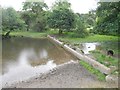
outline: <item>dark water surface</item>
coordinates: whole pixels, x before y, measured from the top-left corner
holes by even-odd
[[[63,48],[60,47],[55,45],[48,40],[46,39],[40,39],[26,38],[14,37],[16,38],[7,39],[3,40],[2,43],[2,75],[5,82],[13,80],[12,81],[20,79],[22,80],[23,78],[28,77],[33,75],[33,76],[37,73],[42,73],[52,68],[57,67],[55,66],[66,62],[67,62],[71,60],[76,60],[76,58],[74,57],[63,49]]]

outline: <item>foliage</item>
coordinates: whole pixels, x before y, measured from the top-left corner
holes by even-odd
[[[41,0],[34,1],[34,0],[29,2],[29,0],[26,0],[26,2],[23,2],[23,10],[27,11],[31,11],[32,13],[36,14],[37,17],[37,14],[42,13],[42,11],[46,10],[48,8],[46,4],[47,3],[43,3],[45,2]]]
[[[42,31],[44,31],[46,26],[46,16],[45,15],[46,11],[45,11],[47,8],[46,2],[45,4],[43,1],[39,0],[36,2],[33,1],[29,2],[24,2],[23,5],[23,9],[24,13],[23,11],[22,16],[25,21],[27,25],[27,31],[31,29],[39,32]]]
[[[95,31],[94,32],[99,34],[114,35],[118,35],[119,34],[119,30],[120,16],[120,11],[119,13],[120,9],[120,2],[99,2],[99,6],[98,6],[96,14],[97,16],[96,20],[96,24]]]
[[[58,0],[53,4],[52,9],[53,10],[59,10],[64,8],[65,9],[71,9],[71,4],[67,1],[69,0]]]
[[[90,13],[82,14],[77,13],[81,19],[82,21],[83,24],[84,22],[85,28],[93,28],[95,24],[96,16],[96,11],[95,10],[91,10],[91,11],[88,12]]]
[[[4,31],[8,31],[6,30],[11,31],[17,29],[23,29],[25,25],[25,22],[23,21],[18,13],[19,12],[17,12],[11,7],[7,7],[9,8],[2,8],[2,30]]]
[[[85,68],[93,74],[95,74],[99,80],[104,81],[105,79],[105,75],[99,71],[97,70],[87,63],[81,60],[80,62],[81,66],[82,64],[84,68]]]
[[[25,22],[26,24],[27,31],[29,31],[31,24],[32,20],[33,21],[31,17],[33,15],[29,12],[31,11],[27,11],[25,12],[21,12],[21,16]]]
[[[59,34],[62,34],[63,30],[66,31],[71,29],[74,28],[74,23],[75,19],[74,14],[70,8],[70,4],[68,2],[64,1],[59,1],[57,2],[56,2],[54,6],[55,6],[55,9],[54,7],[52,11],[49,15],[48,20],[48,24],[50,28],[59,29]]]
[[[69,36],[78,38],[87,36],[90,34],[87,32],[92,32],[97,34],[118,35],[120,31],[119,29],[120,27],[120,6],[120,2],[100,2],[96,11],[93,10],[86,14],[78,14],[80,13],[75,14],[71,9],[71,4],[67,1],[69,0],[58,0],[53,4],[52,8],[48,10],[48,6],[46,4],[43,0],[25,0],[27,1],[23,3],[23,10],[18,12],[16,11],[12,8],[3,8],[1,9],[2,15],[2,23],[3,23],[2,27],[3,31],[10,30],[21,29],[26,30],[27,27],[27,31],[34,31],[41,32],[45,31],[49,28],[51,28],[57,31],[58,29],[60,35],[61,34],[64,32],[70,32],[70,35],[67,34],[69,38]],[[96,24],[95,22],[96,20]],[[93,28],[95,29],[92,29]]]
[[[84,20],[82,18],[79,14],[76,14],[75,19],[75,23],[76,21],[75,26],[75,33],[76,33],[74,37],[81,37],[82,38],[87,36],[88,34],[87,30],[86,29],[84,24]]]

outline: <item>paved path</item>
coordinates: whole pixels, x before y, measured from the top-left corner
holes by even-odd
[[[23,81],[19,83],[14,84],[8,87],[25,88],[102,88],[109,87],[114,87],[114,85],[110,85],[110,86],[105,82],[102,82],[97,79],[94,75],[90,73],[84,68],[78,63],[80,62],[72,62],[62,65],[59,66],[47,73],[42,75],[37,76],[39,77],[34,77],[26,81]],[[7,87],[9,86],[5,86]]]

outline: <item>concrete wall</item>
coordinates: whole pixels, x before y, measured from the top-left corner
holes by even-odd
[[[93,67],[97,69],[101,72],[105,74],[110,74],[111,72],[110,68],[107,67],[93,59],[92,59],[89,57],[85,55],[83,55],[77,52],[68,46],[67,45],[63,45],[63,42],[61,42],[53,37],[52,37],[48,35],[49,36],[47,36],[49,40],[57,44],[62,47],[66,50],[73,54],[75,56],[79,59],[84,61],[88,63],[93,66]]]

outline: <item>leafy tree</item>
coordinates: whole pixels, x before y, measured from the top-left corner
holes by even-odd
[[[89,13],[83,14],[81,14],[77,13],[81,19],[82,23],[84,23],[86,29],[87,28],[91,28],[92,29],[94,27],[96,18],[96,12],[93,10],[89,11]]]
[[[71,9],[71,4],[67,1],[69,0],[58,0],[53,4],[52,9],[53,10],[59,10],[64,8],[67,9]]]
[[[81,37],[82,38],[87,36],[88,34],[88,32],[87,32],[85,27],[84,20],[81,16],[81,15],[77,13],[76,15],[76,19],[75,22],[76,20],[76,25],[75,32],[75,34],[76,32],[75,37]]]
[[[114,35],[118,35],[119,29],[120,15],[120,2],[100,2],[98,7],[97,10],[97,14],[96,12],[97,17],[96,22],[95,33],[102,34]]]
[[[18,13],[19,12],[17,12],[11,7],[7,8],[2,8],[2,30],[5,31],[11,31],[17,29],[23,29],[24,28],[25,22],[23,21]]]
[[[21,12],[21,16],[25,22],[26,24],[27,31],[31,30],[30,29],[31,24],[33,20],[32,21],[31,15],[32,17],[32,13],[29,11],[24,11],[26,12]]]
[[[42,31],[46,30],[46,25],[47,27],[46,20],[46,12],[44,12],[42,13],[36,17],[36,20],[34,24],[33,22],[34,27],[32,28],[39,32]]]
[[[46,18],[45,13],[46,13],[45,9],[47,9],[47,7],[46,3],[42,2],[44,1],[38,0],[35,2],[34,1],[28,2],[28,0],[27,1],[23,3],[23,11],[24,11],[22,16],[24,19],[27,25],[27,30],[32,29],[37,31],[41,31],[45,30],[46,24]]]
[[[62,1],[60,0],[56,2],[52,11],[49,15],[48,20],[49,27],[52,28],[59,29],[59,34],[62,34],[63,30],[66,31],[67,30],[71,30],[69,29],[74,28],[74,24],[75,18],[74,14],[70,8],[70,4],[66,1]]]

